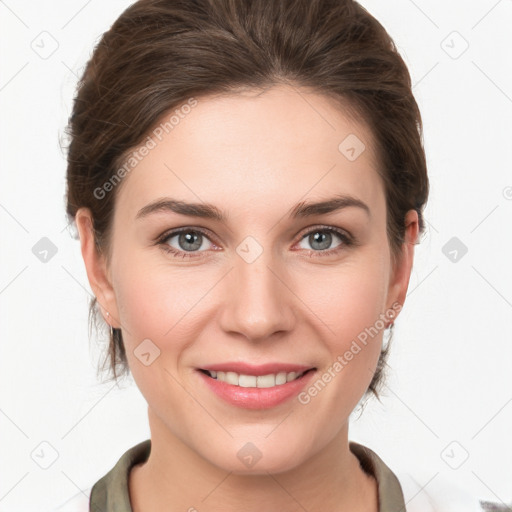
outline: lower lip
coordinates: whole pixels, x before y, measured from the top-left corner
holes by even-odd
[[[279,405],[297,395],[308,383],[316,372],[315,370],[309,371],[301,377],[285,384],[280,385],[269,388],[243,387],[232,385],[227,383],[210,377],[201,371],[197,370],[199,374],[207,386],[222,399],[235,406],[247,409],[268,409]]]

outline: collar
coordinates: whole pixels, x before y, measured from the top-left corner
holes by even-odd
[[[148,439],[132,447],[124,453],[113,468],[104,476],[94,484],[91,491],[89,505],[89,512],[133,512],[130,503],[128,484],[130,470],[134,465],[145,462],[148,458],[151,450],[151,440]],[[378,485],[379,512],[406,512],[403,493],[399,481],[393,472],[372,449],[350,440],[349,447],[352,452],[359,460],[361,466],[364,471],[376,478]]]

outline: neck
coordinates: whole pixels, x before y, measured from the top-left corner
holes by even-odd
[[[216,511],[231,512],[242,510],[247,512],[320,510],[329,511],[349,510],[355,512],[378,512],[377,481],[363,471],[356,456],[350,451],[348,443],[348,422],[344,426],[333,440],[311,458],[290,470],[278,473],[238,474],[222,469],[203,458],[168,430],[164,424],[150,410],[151,452],[147,461],[133,468],[129,476],[130,498],[133,512],[146,512],[150,510]]]

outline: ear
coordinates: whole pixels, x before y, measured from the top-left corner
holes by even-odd
[[[397,303],[402,307],[405,301],[414,258],[414,249],[417,241],[419,230],[418,213],[414,210],[409,210],[405,217],[405,235],[401,250],[391,270],[387,301],[387,310],[396,310]],[[395,303],[395,308],[392,307]]]
[[[91,211],[87,208],[80,208],[75,215],[75,219],[80,239],[82,256],[84,261],[88,278],[92,291],[96,297],[105,321],[114,328],[120,328],[119,318],[116,300],[109,274],[107,262],[105,256],[100,253],[96,246]]]

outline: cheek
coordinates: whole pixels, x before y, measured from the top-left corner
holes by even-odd
[[[361,272],[359,267],[350,269],[346,268],[341,272],[332,275],[327,293],[316,295],[316,307],[312,308],[330,329],[322,328],[325,335],[321,337],[328,354],[323,367],[319,368],[318,380],[313,383],[300,398],[302,404],[312,403],[317,412],[320,421],[327,421],[330,416],[347,418],[354,409],[371,382],[380,355],[385,324],[383,317],[386,295],[386,274],[380,267],[377,259],[374,263],[365,265],[365,271]]]
[[[194,303],[193,298],[198,294],[190,287],[184,287],[176,274],[148,264],[126,259],[117,266],[117,276],[116,297],[120,319],[123,329],[123,340],[129,367],[137,386],[148,402],[154,405],[162,401],[157,408],[164,410],[168,405],[167,401],[173,390],[170,374],[175,375],[182,353],[190,341],[185,331],[191,315],[187,315]],[[167,393],[161,393],[166,388]]]
[[[197,322],[198,303],[211,286],[211,277],[193,271],[174,268],[142,258],[122,258],[117,265],[117,273],[115,282],[116,298],[121,322],[124,328],[123,337],[126,347],[132,350],[146,338],[152,340],[164,351],[171,342],[174,351],[187,342],[186,328]]]
[[[325,366],[320,372],[319,377],[334,384],[327,384],[331,391],[323,395],[323,402],[327,408],[336,409],[339,414],[348,414],[359,400],[371,381],[381,351],[385,322],[383,315],[386,305],[388,277],[388,266],[383,251],[368,251],[361,253],[348,264],[339,267],[337,271],[330,272],[328,281],[311,275],[301,290],[306,302],[322,322],[319,327],[324,334],[321,338],[329,355]],[[321,288],[317,287],[319,282],[327,284]]]
[[[384,260],[379,256],[373,257],[370,253],[367,257],[362,257],[355,261],[341,266],[336,270],[332,269],[321,277],[318,273],[311,275],[306,279],[301,279],[300,295],[304,297],[304,301],[323,323],[329,327],[329,338],[344,342],[357,336],[361,331],[374,325],[385,308],[387,293],[388,272]]]
[[[131,345],[143,341],[138,338],[154,338],[159,331],[159,324],[155,321],[166,322],[163,313],[166,307],[162,307],[158,286],[150,277],[141,272],[141,268],[134,265],[132,272],[120,272],[115,289],[120,318],[123,329],[123,335],[125,342]]]

